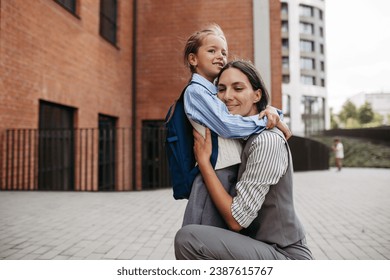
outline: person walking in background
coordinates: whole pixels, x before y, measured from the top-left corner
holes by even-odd
[[[343,145],[340,139],[339,138],[335,138],[334,140],[334,144],[332,148],[335,154],[335,163],[338,171],[341,171],[342,167],[342,163],[344,156],[344,150]]]

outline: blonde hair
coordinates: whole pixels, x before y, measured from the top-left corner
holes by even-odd
[[[184,50],[184,62],[185,66],[189,68],[192,73],[196,72],[195,71],[195,67],[190,64],[188,60],[188,57],[190,53],[196,54],[201,46],[205,37],[209,35],[213,35],[221,37],[223,40],[227,41],[225,36],[221,28],[218,24],[213,23],[207,26],[203,29],[192,34],[187,40]]]

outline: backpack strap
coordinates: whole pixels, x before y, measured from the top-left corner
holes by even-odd
[[[210,162],[211,162],[213,168],[215,168],[218,156],[218,135],[214,131],[210,129],[211,134],[212,146],[212,153],[210,158]],[[189,85],[193,84],[197,84],[202,86],[203,87],[208,90],[204,85],[198,82],[194,81],[190,81],[184,89],[179,98],[179,99],[183,99],[185,91]]]
[[[198,82],[194,81],[190,81],[184,88],[181,93],[178,99],[176,99],[171,109],[170,110],[169,115],[166,119],[166,123],[168,123],[172,116],[174,112],[175,108],[177,102],[180,101],[184,100],[184,95],[186,90],[188,86],[192,84],[196,84],[200,85],[206,89],[208,89],[205,86]]]
[[[212,146],[212,153],[210,159],[210,161],[213,167],[214,168],[216,164],[218,156],[218,135],[212,130],[210,130],[211,134]],[[174,103],[170,111],[169,116],[166,120],[167,124],[173,115],[175,108],[176,105],[178,101],[182,101],[182,99],[184,103],[184,95],[186,90],[189,85],[193,84],[197,84],[207,89],[204,85],[195,81],[190,81],[184,88],[181,93],[179,97]],[[200,171],[195,169],[194,169],[191,171],[195,174],[196,174]],[[177,155],[174,156],[177,157]]]

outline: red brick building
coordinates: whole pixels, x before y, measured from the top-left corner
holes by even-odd
[[[38,0],[34,1],[14,0],[0,0],[0,136],[1,142],[0,181],[1,189],[115,190],[128,190],[148,188],[164,185],[160,177],[164,177],[163,163],[161,147],[155,151],[153,147],[158,146],[162,136],[155,128],[161,126],[167,110],[190,77],[190,72],[183,66],[182,55],[185,41],[189,34],[211,22],[216,22],[223,28],[228,40],[230,57],[240,57],[257,62],[255,38],[256,29],[266,30],[269,40],[264,42],[269,50],[269,82],[274,106],[281,108],[280,0],[217,0],[213,1],[165,0],[144,1],[140,0]],[[269,17],[264,28],[255,24],[258,13]]]

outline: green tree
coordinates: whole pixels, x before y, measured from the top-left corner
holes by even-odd
[[[374,118],[374,112],[373,112],[371,104],[366,101],[358,110],[357,116],[360,123],[361,124],[366,124],[371,122]]]
[[[333,109],[334,108],[330,108],[330,121],[331,129],[335,129],[339,128],[339,126],[337,118],[338,118],[337,115],[334,114]]]
[[[357,119],[357,117],[358,115],[356,106],[350,101],[346,101],[348,102],[345,102],[339,114],[339,118],[341,122],[345,123],[349,120],[347,119]]]

